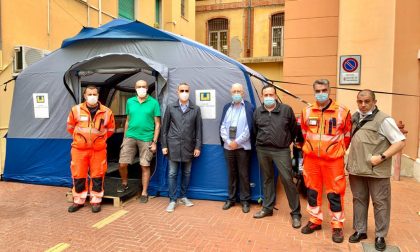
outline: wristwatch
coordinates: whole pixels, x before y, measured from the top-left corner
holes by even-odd
[[[153,140],[151,141],[156,144],[157,144],[157,141]]]
[[[380,155],[381,157],[382,162],[383,161],[387,159],[387,158],[382,152]]]

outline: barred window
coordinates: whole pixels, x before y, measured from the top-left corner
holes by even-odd
[[[283,46],[284,26],[284,13],[280,13],[278,14],[272,15],[271,20],[272,27],[271,28],[272,35],[271,48],[271,55],[274,56],[283,56]]]
[[[217,18],[208,21],[208,27],[209,45],[215,49],[225,54],[228,54],[228,20],[224,18]]]

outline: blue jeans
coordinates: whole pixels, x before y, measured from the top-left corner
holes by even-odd
[[[186,162],[176,162],[169,160],[169,174],[168,179],[169,193],[169,197],[171,202],[175,202],[177,198],[176,193],[177,195],[177,178],[179,165],[181,165],[182,173],[181,181],[181,185],[180,198],[186,197],[186,195],[190,179],[192,161]]]

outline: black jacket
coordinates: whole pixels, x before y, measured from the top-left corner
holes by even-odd
[[[281,148],[288,148],[296,136],[298,127],[294,113],[291,107],[285,104],[276,102],[276,106],[271,112],[267,111],[263,105],[257,108],[254,113],[254,133],[256,136],[256,147]]]
[[[162,148],[168,148],[170,161],[183,162],[192,161],[194,149],[201,150],[202,140],[202,121],[200,108],[196,106],[190,99],[188,109],[183,113],[179,104],[179,100],[167,106],[163,120],[162,129],[162,140],[161,138]]]

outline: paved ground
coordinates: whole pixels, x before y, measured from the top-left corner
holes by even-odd
[[[346,202],[346,214],[348,220],[345,225],[345,242],[337,245],[331,241],[331,233],[328,222],[324,223],[322,230],[310,235],[304,235],[291,227],[288,208],[284,193],[280,191],[274,216],[258,220],[251,217],[259,209],[259,205],[252,205],[251,212],[244,215],[238,205],[227,211],[221,210],[222,202],[194,200],[196,205],[192,207],[178,206],[174,213],[165,213],[168,198],[153,198],[146,204],[141,204],[134,200],[128,202],[121,208],[113,207],[111,203],[105,204],[101,213],[92,214],[88,206],[76,213],[68,214],[67,209],[66,193],[68,188],[53,187],[6,182],[0,182],[0,251],[43,251],[53,248],[53,251],[219,251],[363,251],[362,244],[351,244],[346,241],[353,232],[351,226],[352,219],[351,192],[347,189]],[[420,251],[420,199],[420,184],[412,179],[404,178],[400,181],[392,181],[392,222],[387,244],[398,246],[401,251]],[[372,244],[374,239],[372,213],[370,213],[368,238],[367,242]],[[308,215],[303,212],[303,222],[307,223]],[[302,200],[302,207],[307,203]],[[108,219],[115,218],[114,222]]]

